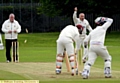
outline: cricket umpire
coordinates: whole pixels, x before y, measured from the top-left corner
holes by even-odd
[[[3,24],[2,25],[2,30],[5,34],[5,38],[6,52],[6,58],[7,62],[11,62],[11,56],[10,52],[12,44],[12,42],[16,42],[16,46],[17,46],[18,37],[18,33],[22,32],[21,31],[21,27],[19,23],[17,23],[19,22],[15,20],[15,16],[12,12],[9,16],[9,19],[5,20]],[[17,50],[16,53],[16,62],[18,59],[17,54]],[[17,48],[18,47],[16,47],[16,48]]]
[[[102,58],[104,61],[104,73],[106,78],[111,78],[111,62],[112,58],[107,49],[104,45],[105,37],[107,29],[110,27],[113,22],[113,19],[111,18],[103,17],[99,17],[95,19],[95,22],[97,26],[94,30],[93,29],[85,40],[84,39],[85,47],[86,47],[89,42],[90,47],[89,48],[88,61],[84,64],[84,68],[82,74],[83,78],[86,79],[89,77],[90,71],[91,66],[93,65],[97,57],[98,56],[102,57]]]

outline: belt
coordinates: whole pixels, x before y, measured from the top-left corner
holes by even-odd
[[[94,45],[103,45],[103,43],[101,42],[92,42],[89,44]]]

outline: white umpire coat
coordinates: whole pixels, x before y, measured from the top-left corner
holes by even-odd
[[[9,19],[5,21],[2,25],[2,30],[5,34],[5,39],[17,39],[18,37],[18,33],[20,33],[21,31],[21,27],[19,23],[17,23],[19,22],[15,20],[12,22],[11,23]],[[17,32],[17,33],[14,33],[15,29]],[[12,31],[12,33],[7,33],[10,31]]]

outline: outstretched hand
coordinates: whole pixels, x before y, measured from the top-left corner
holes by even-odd
[[[8,33],[12,33],[11,29],[9,32],[8,30]]]
[[[77,7],[76,8],[75,6],[74,11],[77,11]]]
[[[14,33],[17,33],[16,29],[15,31],[14,29]]]

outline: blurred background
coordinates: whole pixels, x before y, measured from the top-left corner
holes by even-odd
[[[21,24],[22,28],[22,33],[24,33],[26,28],[27,28],[30,33],[43,32],[58,32],[62,30],[66,25],[70,24],[74,25],[72,17],[74,11],[74,7],[78,7],[78,10],[77,17],[81,11],[82,12],[85,13],[85,17],[89,22],[93,29],[95,27],[94,23],[94,19],[99,16],[101,16],[110,17],[114,19],[114,22],[107,32],[116,31],[120,31],[120,27],[119,29],[120,23],[120,8],[119,3],[118,3],[113,0],[0,0],[0,28],[2,27],[2,23],[7,19],[9,18],[9,14],[12,13],[16,14],[15,15],[15,19]]]

